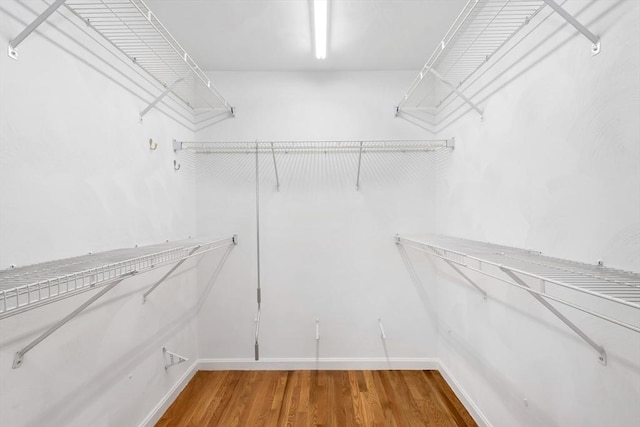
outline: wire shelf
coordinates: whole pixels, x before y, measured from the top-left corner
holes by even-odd
[[[410,86],[398,105],[398,109],[407,108],[432,109],[435,113],[445,100],[455,92],[454,88],[459,88],[506,43],[536,15],[545,5],[545,1],[515,0],[470,0],[466,5]],[[451,85],[443,84],[443,80]]]
[[[278,141],[224,142],[175,142],[174,148],[202,153],[222,154],[227,153],[255,153],[257,148],[258,152],[265,153],[324,153],[328,152],[351,153],[373,153],[396,152],[431,152],[447,148],[451,148],[455,145],[453,140],[376,140],[366,141]]]
[[[233,238],[213,241],[205,241],[187,240],[135,248],[126,248],[43,263],[0,271],[0,319],[64,298],[105,285],[128,275],[133,272],[142,272],[187,258],[194,249],[198,248],[197,256],[207,250],[233,243]]]
[[[164,87],[169,89],[188,106],[194,109],[222,109],[233,113],[233,108],[207,76],[174,38],[142,0],[67,0],[65,6],[99,33],[110,43],[159,82]]]
[[[397,242],[423,251],[452,263],[501,280],[513,285],[514,283],[492,275],[486,267],[492,267],[540,282],[540,289],[534,289],[535,293],[541,296],[583,311],[640,333],[639,327],[617,319],[604,316],[585,307],[565,293],[554,296],[549,293],[544,284],[552,284],[560,288],[616,304],[634,309],[634,320],[640,319],[636,310],[640,310],[640,273],[625,271],[602,266],[589,264],[546,256],[537,251],[523,249],[439,235],[433,235],[417,240],[397,236]]]

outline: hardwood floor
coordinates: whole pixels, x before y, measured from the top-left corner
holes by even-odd
[[[186,426],[363,426],[477,426],[438,371],[199,371],[155,426],[179,427]]]

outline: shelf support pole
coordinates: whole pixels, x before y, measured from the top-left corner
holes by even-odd
[[[578,327],[561,313],[545,299],[536,293],[529,292],[532,297],[534,298],[550,311],[571,329],[587,343],[597,351],[599,355],[599,362],[606,366],[607,362],[606,352],[603,347],[599,345]],[[527,284],[511,270],[501,265],[500,269],[509,276],[517,283],[523,287],[530,289],[532,288]]]
[[[466,103],[470,106],[477,112],[479,113],[482,118],[484,112],[474,103],[467,97],[456,88],[453,84],[448,81],[438,72],[432,68],[430,68],[429,71],[444,84],[449,87],[452,91]]]
[[[255,333],[254,356],[257,362],[259,359],[259,334],[261,311],[261,275],[260,252],[260,209],[259,188],[260,190],[259,181],[259,148],[257,140],[255,143],[255,156],[256,198],[256,234],[257,278],[257,287],[256,291],[257,301],[257,315],[255,320],[256,326]]]
[[[356,190],[359,190],[360,174],[361,167],[361,163],[363,147],[363,143],[364,142],[360,141],[359,153],[358,164],[357,175]]]
[[[19,34],[9,42],[8,47],[8,56],[14,59],[18,59],[18,54],[16,50],[19,44],[21,43],[37,28],[67,0],[57,0],[50,5],[47,9],[32,22]]]
[[[24,356],[31,350],[40,343],[60,328],[79,314],[92,304],[103,296],[117,285],[127,278],[134,275],[138,271],[132,271],[122,275],[117,279],[105,287],[99,292],[85,302],[74,311],[57,322],[46,331],[32,341],[26,346],[17,352],[16,352],[13,363],[12,368],[16,369],[22,366]]]
[[[599,53],[600,53],[600,38],[594,34],[583,25],[572,15],[563,8],[553,0],[542,0],[577,30],[581,33],[588,39],[592,42],[592,46],[591,51],[593,57]]]
[[[186,73],[186,74],[180,77],[176,80],[170,85],[153,101],[140,113],[140,121],[142,121],[143,117],[156,105],[170,92],[181,82],[188,76],[189,72]]]
[[[272,155],[273,159],[275,174],[277,187],[277,191],[280,191],[280,185],[278,171],[277,166],[276,159],[273,142],[270,143],[271,147]]]
[[[192,255],[199,249],[200,249],[201,245],[198,245],[189,252],[187,257],[184,258],[177,262],[168,272],[143,294],[143,303],[146,303],[147,298],[149,294],[150,294],[162,283],[178,268]]]

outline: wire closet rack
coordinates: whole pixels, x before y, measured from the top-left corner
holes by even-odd
[[[155,79],[165,89],[140,114],[140,120],[166,96],[171,93],[186,105],[192,112],[194,116],[211,112],[215,117],[227,113],[234,116],[234,109],[206,75],[142,0],[56,0],[19,34],[10,41],[7,54],[14,59],[18,59],[17,46],[62,5],[85,22],[134,63]]]
[[[164,87],[193,109],[221,109],[233,113],[233,108],[207,76],[169,32],[142,0],[67,0],[64,5],[100,34],[110,43],[159,82]],[[142,117],[156,104],[152,104],[140,113]]]
[[[179,263],[193,256],[197,256],[218,248],[229,245],[235,241],[235,237],[212,241],[185,240],[143,247],[120,249],[43,263],[0,271],[0,319],[15,315],[31,309],[101,287],[135,274],[146,272],[159,267],[173,263]]]
[[[228,153],[253,153],[257,151],[261,153],[312,153],[316,152],[321,153],[337,152],[346,153],[354,153],[399,152],[431,152],[455,147],[455,139],[443,139],[441,140],[388,140],[334,141],[272,141],[200,142],[174,141],[174,151],[187,150],[199,153],[223,154]]]
[[[235,142],[201,142],[173,141],[175,151],[186,150],[202,154],[255,154],[257,159],[257,154],[270,154],[272,158],[276,181],[276,189],[280,192],[280,177],[278,173],[278,162],[276,154],[303,153],[317,154],[340,153],[351,153],[357,157],[357,169],[355,173],[356,182],[355,186],[356,190],[360,190],[360,181],[363,158],[363,154],[390,153],[429,153],[444,150],[452,150],[455,146],[455,138],[438,140],[381,140],[337,141],[257,141]]]
[[[592,43],[592,54],[597,54],[600,50],[600,40],[553,0],[469,0],[416,77],[396,107],[396,115],[413,110],[424,110],[436,116],[453,96],[459,97],[481,116],[484,114],[481,108],[464,94],[464,86],[471,76],[487,62],[547,5],[589,39]]]
[[[539,252],[482,242],[438,235],[432,235],[418,240],[396,236],[396,243],[425,253],[443,260],[486,298],[486,292],[473,280],[462,272],[459,267],[481,274],[526,291],[554,314],[597,351],[601,362],[606,365],[606,355],[603,348],[597,344],[585,333],[552,305],[550,301],[564,305],[635,332],[640,333],[640,274],[616,269],[546,256]]]

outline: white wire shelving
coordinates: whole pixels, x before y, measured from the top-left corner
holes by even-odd
[[[17,36],[10,41],[8,48],[9,56],[17,60],[17,46],[56,10],[63,5],[97,32],[133,62],[156,80],[164,88],[152,102],[139,113],[141,119],[171,92],[192,111],[194,116],[210,111],[217,115],[224,114],[234,115],[234,108],[149,8],[142,0],[57,0]]]
[[[228,238],[223,240],[209,241],[186,240],[143,247],[121,249],[10,269],[0,271],[0,320],[34,308],[101,287],[134,273],[142,273],[172,263],[177,263],[192,256],[199,255],[213,249],[229,244],[233,238]]]
[[[469,0],[405,93],[396,108],[396,115],[414,110],[425,111],[436,117],[441,110],[446,100],[453,96],[458,96],[482,117],[483,109],[464,94],[464,85],[472,75],[486,63],[547,5],[568,22],[592,42],[592,55],[600,52],[600,39],[585,27],[553,0]]]
[[[65,317],[59,320],[15,355],[13,369],[22,365],[25,354],[123,281],[137,274],[144,273],[169,264],[174,264],[172,268],[143,293],[142,303],[146,302],[149,295],[159,286],[189,258],[196,257],[217,249],[237,244],[237,236],[216,240],[187,240],[136,248],[121,249],[0,271],[0,320],[12,316],[89,291],[100,290]]]
[[[278,170],[277,154],[302,153],[322,154],[333,153],[352,153],[357,156],[356,190],[359,190],[363,154],[372,153],[423,153],[436,152],[442,150],[451,150],[455,148],[455,138],[438,140],[363,140],[341,141],[274,141],[226,142],[222,141],[214,142],[203,142],[173,141],[174,151],[185,150],[203,154],[237,154],[262,153],[271,154],[273,161],[276,180],[276,189],[280,191],[280,182]]]
[[[595,342],[584,332],[556,308],[551,302],[557,303],[596,317],[640,334],[640,273],[619,270],[598,265],[593,265],[546,256],[540,252],[439,235],[431,235],[417,239],[395,236],[396,243],[443,260],[486,298],[486,292],[472,279],[462,271],[460,267],[492,278],[527,292],[556,316],[598,352],[600,362],[606,365],[606,354],[603,348]]]
[[[246,141],[226,142],[222,141],[212,142],[200,142],[174,141],[174,150],[187,150],[199,153],[223,154],[228,153],[253,153],[257,150],[261,153],[289,153],[338,152],[349,153],[398,152],[430,152],[455,147],[455,139],[443,139],[441,140],[363,140],[341,141]]]

